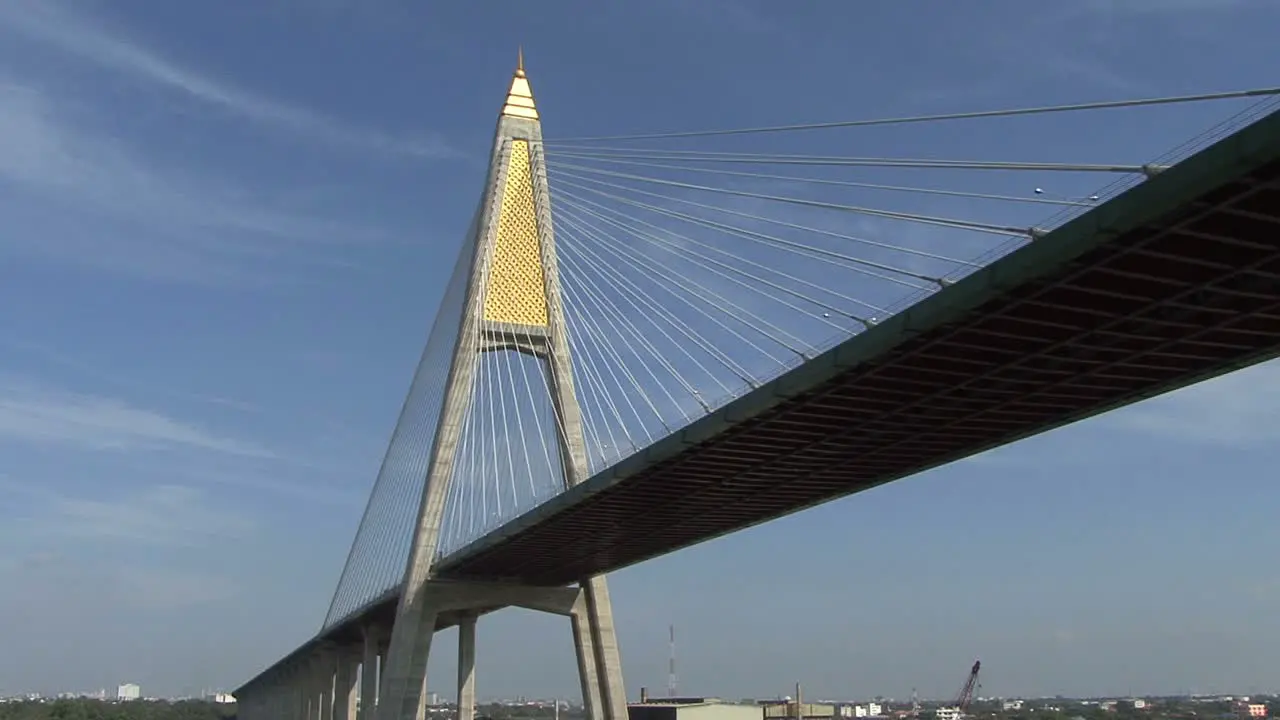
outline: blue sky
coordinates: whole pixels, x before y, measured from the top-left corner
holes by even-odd
[[[1275,84],[1277,6],[1265,0],[1084,0],[1070,4],[928,2],[769,4],[734,0],[430,5],[406,0],[265,0],[255,3],[13,2],[0,5],[0,533],[0,692],[96,688],[132,680],[159,694],[235,685],[312,633],[321,619],[480,185],[495,114],[521,42],[549,137],[755,125],[1247,88]],[[781,694],[798,678],[817,694],[950,695],[974,656],[984,658],[987,693],[1114,693],[1266,689],[1280,660],[1277,493],[1268,473],[1280,459],[1280,368],[1272,364],[619,573],[611,580],[629,686],[665,687],[667,624],[678,625],[682,690],[734,696]],[[565,623],[512,610],[480,624],[481,695],[577,695]],[[934,133],[926,154],[984,157],[1003,145],[1088,152],[1103,162],[1135,146],[1161,152],[1218,117],[1185,108],[1070,140],[1071,117],[1040,124],[1037,138]],[[433,687],[449,687],[448,640],[432,662]]]

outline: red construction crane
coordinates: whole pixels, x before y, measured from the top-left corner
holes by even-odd
[[[980,660],[975,660],[966,682],[961,691],[954,704],[961,715],[966,713],[971,702],[978,687],[978,682],[981,665]]]

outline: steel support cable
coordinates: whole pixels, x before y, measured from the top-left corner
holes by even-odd
[[[556,173],[581,180],[597,185],[609,187],[647,196],[678,202],[683,204],[756,221],[764,222],[847,241],[890,250],[905,254],[978,268],[978,264],[956,258],[907,247],[886,243],[775,219],[720,207],[670,195],[664,195],[636,188],[578,175],[570,171],[556,169]],[[841,256],[853,262],[866,262],[855,256]],[[925,279],[934,283],[934,279],[921,277]]]
[[[610,308],[615,316],[622,321],[623,325],[636,340],[641,348],[649,352],[661,368],[671,375],[683,387],[695,398],[697,393],[653,344],[644,335],[635,324],[628,319],[615,304],[609,303]],[[651,370],[650,375],[674,406],[678,408],[682,405],[671,393],[666,384],[661,382]],[[592,280],[587,280],[599,294],[601,305],[605,304],[603,289]],[[647,363],[640,363],[648,369]],[[622,298],[630,302],[629,298]]]
[[[702,396],[701,392],[685,381],[682,376],[673,368],[668,370],[680,383],[691,399],[698,403],[704,413],[710,412],[710,408]],[[681,415],[681,419],[686,423],[693,419],[685,404],[677,400],[666,392],[676,411]],[[584,263],[591,264],[591,259],[583,251],[583,247],[565,245],[566,247]],[[602,272],[602,276],[610,276],[615,282],[626,279],[611,268],[605,267],[609,272]],[[659,417],[660,421],[669,434],[673,430],[665,417]],[[569,255],[565,259],[577,267],[579,262]],[[715,381],[719,382],[713,373],[703,370]],[[680,346],[672,342],[677,348]],[[639,449],[633,446],[633,450]]]
[[[820,167],[888,167],[912,169],[941,169],[981,171],[1022,171],[1126,174],[1152,176],[1169,168],[1165,165],[1154,164],[1132,165],[998,161],[945,160],[920,158],[897,158],[822,156],[783,154],[760,154],[675,150],[649,151],[626,148],[601,148],[599,152],[559,150],[554,153],[554,157],[588,160],[633,159],[734,164],[813,166]]]
[[[526,393],[529,397],[529,405],[522,407],[519,394],[516,388],[517,380],[513,365],[518,365],[522,372],[522,376],[527,382],[527,375],[524,371],[524,366],[530,357],[537,358],[537,356],[522,352],[509,352],[507,358],[509,381],[512,387],[510,397],[517,416],[517,429],[520,433],[521,446],[524,456],[533,503],[538,504],[545,496],[545,492],[548,488],[545,483],[540,487],[534,471],[535,458],[530,446],[529,431],[535,429],[533,424],[537,417],[537,404],[526,381]],[[539,434],[537,438],[539,444],[545,446],[545,437]],[[527,413],[532,413],[534,417],[527,420],[523,416]],[[511,341],[516,341],[515,333],[511,332]],[[517,502],[517,512],[524,512]],[[543,481],[548,480],[544,476]]]
[[[514,455],[510,434],[510,424],[507,411],[507,401],[510,389],[502,387],[501,372],[497,367],[505,357],[505,353],[494,353],[495,373],[499,375],[497,382],[498,390],[497,396],[500,407],[500,422],[495,429],[495,446],[497,442],[497,432],[500,427],[507,460],[507,473],[511,486],[513,500],[517,495],[515,475],[516,473]],[[494,477],[495,484],[496,516],[500,518],[504,515],[501,497],[502,484],[499,477]]]
[[[465,440],[462,448],[465,466],[453,472],[457,489],[457,518],[454,530],[454,549],[465,544],[474,531],[477,501],[477,487],[487,472],[487,454],[483,447],[483,426],[482,417],[484,413],[486,386],[484,382],[483,353],[476,352],[472,359],[472,390],[468,399],[466,416],[463,429]],[[478,321],[475,332],[479,331]],[[477,313],[477,319],[482,315]]]
[[[588,358],[583,365],[584,373],[590,393],[589,397],[595,401],[599,415],[589,428],[596,437],[598,444],[603,444],[597,424],[602,425],[612,444],[617,447],[621,447],[613,431],[613,426],[605,422],[607,416],[604,407],[607,403],[612,410],[620,430],[630,447],[635,450],[636,446],[634,441],[630,436],[623,420],[621,411],[604,390],[605,385],[603,377],[595,366],[596,358]],[[574,347],[578,349],[577,358],[586,355],[585,351],[588,346],[578,326],[577,312],[568,312],[576,306],[570,304],[568,288],[563,286],[561,291],[565,293],[566,317],[566,327],[574,341]],[[539,369],[545,382],[549,382],[546,372],[540,364]],[[568,432],[562,422],[559,428],[562,432]]]
[[[496,409],[501,396],[499,383],[491,376],[497,373],[493,363],[484,362],[486,381],[489,393],[489,406],[487,414],[489,422],[489,433],[487,437],[490,445],[488,453],[493,459],[493,470],[492,475],[486,476],[485,481],[489,477],[499,478],[501,472],[500,468],[502,455],[498,446],[498,430],[499,424]],[[479,527],[482,534],[485,530],[487,521],[490,516],[490,499],[489,495],[490,483],[482,481],[482,501]],[[498,503],[497,496],[493,502]]]
[[[582,412],[588,419],[586,429],[595,436],[598,445],[604,445],[604,440],[600,435],[599,426],[603,426],[613,444],[617,445],[617,438],[613,433],[612,426],[604,422],[607,415],[604,406],[607,402],[621,425],[621,412],[608,396],[603,393],[604,380],[596,365],[598,354],[589,352],[590,348],[578,326],[576,302],[571,296],[567,287],[562,284],[562,296],[564,304],[565,329],[570,339],[570,345],[574,350],[574,373],[581,371],[581,376],[586,381],[578,385],[583,393]],[[562,436],[567,436],[567,427],[553,405],[553,415]],[[551,388],[549,376],[540,363],[538,370],[546,386]],[[595,400],[596,412],[591,413],[590,400]],[[628,444],[635,446],[623,427]]]
[[[887,125],[895,125],[942,121],[1022,116],[1081,111],[1140,107],[1271,96],[1280,95],[1280,87],[1221,92],[1112,101],[1104,101],[1007,109],[894,117],[886,118],[783,125],[749,128],[655,133],[569,138],[543,143],[550,146],[565,144],[604,141],[704,137]]]
[[[482,309],[486,307],[490,285],[489,281],[483,281],[474,301],[476,310],[473,314],[475,347],[471,392],[475,403],[476,422],[473,429],[475,438],[474,451],[479,457],[479,470],[465,480],[467,500],[464,506],[466,521],[466,530],[459,540],[462,545],[482,533],[488,509],[488,478],[497,475],[498,457],[494,443],[494,384],[492,380],[492,365],[482,347],[484,313]],[[491,275],[492,263],[492,247],[486,245],[486,251],[480,258],[480,277],[488,279]]]
[[[680,246],[676,243],[634,228],[614,219],[602,215],[571,201],[575,197],[569,193],[563,193],[571,207],[628,232],[633,237],[659,247],[679,257],[682,251],[703,261],[694,264],[762,296],[797,311],[807,317],[812,316],[812,310],[781,300],[758,288],[751,286],[708,265],[721,268],[758,282],[771,289],[799,299],[824,310],[846,316],[866,326],[868,321],[843,309],[808,296],[759,276],[754,275],[734,266]],[[736,260],[774,272],[788,279],[803,283],[825,291],[822,287],[741,257]],[[812,347],[801,350],[768,335],[756,328],[752,328],[806,360]],[[795,341],[799,345],[810,345],[791,333],[751,313],[762,323]],[[669,233],[680,240],[691,244],[709,247],[733,258],[731,254],[677,233]],[[848,329],[832,322],[826,318],[818,319],[842,332]],[[850,302],[865,304],[849,297]],[[630,219],[625,214],[617,213],[624,218]]]
[[[434,398],[423,403],[419,410],[412,438],[406,442],[408,457],[404,459],[402,474],[407,476],[407,482],[401,482],[400,492],[390,503],[395,507],[406,507],[414,509],[409,516],[410,527],[395,530],[399,537],[394,536],[380,543],[388,547],[380,572],[395,578],[398,583],[413,552],[412,543],[431,464],[435,437],[448,388],[447,377],[434,372],[434,362],[423,370],[430,376],[437,378]],[[465,310],[474,253],[468,242],[464,243],[455,270],[458,276],[450,281],[457,282],[458,297],[453,299],[459,304],[456,310],[460,315],[457,328],[438,339],[440,352],[445,357],[436,359],[451,364],[455,350],[456,334],[465,330],[466,322]],[[440,312],[451,313],[454,309],[451,303],[442,302]],[[421,484],[414,478],[422,478]]]
[[[522,352],[509,348],[500,354],[501,362],[506,371],[506,383],[503,394],[504,408],[510,400],[511,412],[515,419],[515,427],[519,442],[511,441],[510,436],[512,428],[510,422],[504,422],[503,432],[514,455],[518,450],[523,452],[531,496],[536,498],[538,492],[528,451],[522,408],[518,400],[513,363],[521,362]],[[512,512],[521,512],[519,492],[516,487],[516,473],[512,471]],[[516,334],[505,329],[500,333],[505,343],[510,342],[513,346],[517,341]]]
[[[479,503],[477,489],[486,471],[483,463],[487,457],[484,446],[483,422],[487,409],[487,385],[485,381],[485,366],[482,353],[477,352],[469,359],[471,378],[466,407],[466,415],[463,419],[462,437],[454,447],[455,465],[451,468],[450,481],[456,489],[454,497],[457,504],[454,514],[455,524],[450,533],[454,547],[463,544],[474,528],[476,509]],[[479,313],[475,313],[475,323],[467,332],[480,332]],[[460,455],[463,462],[457,462]]]
[[[807,359],[808,352],[792,345],[756,326],[745,321],[743,317],[751,317],[762,325],[772,329],[782,336],[789,337],[796,345],[809,346],[806,342],[723,295],[706,287],[706,283],[698,283],[687,275],[675,272],[668,266],[665,272],[686,280],[689,286],[698,288],[700,293],[699,297],[711,307],[720,307],[713,300],[738,311],[737,315],[729,315],[746,326],[751,330],[803,359]],[[779,300],[768,293],[711,267],[707,263],[722,266],[788,294],[794,294],[792,291],[723,263],[707,258],[693,251],[685,251],[690,255],[701,258],[706,262],[695,261],[691,263],[761,296],[809,316],[810,312],[789,302]],[[645,241],[678,257],[682,249],[671,249],[672,243],[627,226],[577,205],[573,205],[575,209],[618,227],[637,239]],[[649,269],[655,279],[660,281],[663,277],[663,270],[654,268],[655,261],[626,249],[626,256],[621,256],[616,248],[610,248],[607,243],[601,243],[601,247],[609,251],[621,260],[633,262],[635,266]],[[774,356],[739,334],[734,334],[767,357],[777,360]],[[752,387],[759,383],[754,377],[749,375],[743,378]],[[819,302],[799,296],[820,307],[828,307]],[[626,245],[613,238],[618,248],[626,248]],[[830,307],[833,312],[842,313],[838,308]],[[601,232],[597,225],[590,226]],[[714,320],[710,315],[704,312],[707,317]],[[582,222],[590,222],[579,217]],[[710,295],[712,299],[708,299],[705,295]]]
[[[594,398],[598,409],[601,404],[595,395],[596,391],[584,374],[582,395],[580,397],[581,414],[586,420],[584,427],[584,437],[588,444],[588,474],[595,475],[605,462],[605,453],[621,447],[617,442],[611,428],[606,425],[597,413],[592,412],[590,403]],[[600,429],[602,424],[606,428],[603,433]]]
[[[492,390],[489,378],[490,371],[489,364],[485,362],[483,353],[476,352],[478,362],[473,380],[472,390],[477,402],[477,412],[475,432],[477,452],[481,461],[479,472],[466,480],[468,499],[465,509],[468,537],[475,531],[478,521],[483,518],[487,505],[487,487],[484,479],[492,475],[491,463],[496,469],[496,456],[491,446],[491,431],[489,427],[492,416]]]
[[[471,449],[474,444],[472,429],[474,416],[470,411],[471,399],[469,398],[465,417],[462,424],[461,435],[457,452],[462,461],[455,464],[446,501],[446,511],[442,526],[442,541],[437,548],[435,557],[439,558],[457,546],[462,525],[464,488],[467,478],[473,475],[473,453]]]
[[[600,326],[594,313],[583,313],[583,317],[588,319],[591,327],[589,331],[598,346],[606,350],[616,364],[607,366],[621,390],[623,386],[612,370],[617,367],[629,381],[631,385],[640,396],[644,403],[664,427],[669,431],[659,412],[653,404],[648,395],[630,371],[626,363],[608,340],[609,336]],[[654,439],[645,421],[634,404],[630,402],[630,395],[623,392],[623,397],[631,408],[637,420],[645,431],[645,440],[651,443]],[[572,258],[567,254],[561,258],[573,265]],[[590,296],[589,290],[583,285],[582,295]],[[578,280],[574,276],[566,274],[562,278]],[[617,330],[610,319],[606,316],[605,321],[610,323],[612,328]]]
[[[681,334],[736,375],[744,382],[751,383],[750,375],[713,344],[699,335],[689,326],[660,304],[646,296],[635,282],[614,271],[612,278],[621,288],[625,288],[635,296],[640,298],[643,304],[653,313],[669,322]],[[669,341],[727,393],[733,391],[681,344],[669,335],[656,321],[649,320]],[[611,269],[608,263],[596,256],[602,268]],[[572,218],[561,216],[569,225],[578,225]],[[590,252],[583,248],[574,248],[579,253]],[[696,396],[698,392],[689,385],[688,390]],[[576,232],[587,234],[579,225]]]
[[[413,549],[411,544],[431,463],[435,436],[447,391],[447,378],[433,372],[433,363],[422,369],[430,376],[437,379],[433,388],[434,396],[419,405],[412,436],[400,446],[403,450],[401,472],[406,479],[400,483],[399,493],[390,501],[391,507],[411,507],[414,511],[408,516],[411,527],[392,529],[395,535],[378,543],[387,547],[380,571],[399,582]],[[455,282],[459,297],[453,299],[458,303],[457,312],[464,313],[473,255],[468,243],[463,243],[455,271],[458,275],[450,281]],[[457,329],[437,339],[443,362],[451,364],[457,332],[464,330],[466,319],[465,314],[459,318]],[[454,310],[452,303],[442,302],[440,312],[448,314]],[[415,478],[422,478],[421,485]]]
[[[597,351],[591,363],[591,367],[597,379],[595,386],[597,394],[597,405],[601,407],[602,418],[609,419],[604,413],[603,406],[607,405],[613,413],[612,419],[629,446],[634,450],[640,447],[635,436],[631,432],[629,418],[635,418],[641,430],[646,428],[638,410],[631,401],[631,393],[626,390],[606,353],[601,351],[600,343],[596,341],[592,345]],[[583,323],[594,322],[584,311],[581,315],[575,314],[575,325],[579,326],[579,334],[585,338],[589,336],[595,340],[591,327]],[[611,388],[617,388],[627,409],[631,411],[630,415],[623,413],[611,392]],[[583,293],[566,283],[566,294],[574,299],[575,304],[582,302],[579,298]],[[613,432],[614,424],[604,424],[605,430],[616,445],[617,439]],[[645,441],[649,440],[648,430],[645,430]],[[605,372],[601,372],[598,365],[603,365]],[[611,383],[606,381],[606,372]]]
[[[845,212],[980,232],[1021,237],[1036,236],[1035,228],[1020,228],[909,213],[905,213],[836,203],[831,203],[784,196],[780,196],[659,179],[625,173],[587,168],[590,173],[659,185],[783,203]]]
[[[712,295],[712,298],[744,315],[759,319],[757,316],[721,294],[706,290],[702,285],[692,278],[671,268],[653,270],[652,265],[644,265],[629,252],[627,256],[618,256],[624,262],[629,261],[636,267],[643,267],[649,269],[661,288],[664,275],[673,275],[687,282],[678,286],[686,292],[701,300],[709,306],[715,308],[720,307],[713,301],[708,299],[702,292]],[[689,307],[698,310],[708,319],[766,357],[776,362],[782,362],[766,350],[726,324],[713,315],[690,303]],[[802,358],[805,357],[804,353],[791,347],[749,323],[744,322],[741,317],[732,316],[752,330]],[[737,366],[742,371],[741,376],[752,388],[759,384],[750,373]],[[608,248],[608,243],[601,243],[601,247]],[[672,293],[677,299],[681,299],[678,294]],[[626,247],[620,243],[619,247]]]
[[[699,336],[672,314],[651,299],[630,279],[615,273],[612,277],[618,289],[629,293],[627,299],[632,308],[642,317],[646,318],[653,327],[700,370],[714,381],[720,384],[727,393],[731,391],[706,366],[681,343],[676,341],[653,317],[654,313],[659,317],[664,317],[687,339],[714,356],[713,346]],[[561,214],[561,218],[579,233],[588,234],[579,220]],[[677,375],[677,380],[681,382],[689,393],[696,398],[699,394],[693,386]],[[650,310],[649,314],[636,305],[636,298]],[[602,267],[609,269],[605,262]],[[709,410],[704,403],[704,409]]]
[[[581,325],[584,336],[589,336],[592,341],[591,346],[597,349],[611,350],[609,346],[602,345],[592,326],[598,327],[591,314],[584,310],[574,313],[573,317],[583,319],[578,321]],[[633,448],[638,447],[628,428],[628,424],[610,393],[604,392],[605,386],[603,375],[600,375],[600,384],[604,400],[613,409],[620,428]],[[584,305],[580,293],[567,275],[562,274],[563,288],[567,300],[571,300],[576,307]],[[624,387],[606,353],[602,352],[600,359],[615,387],[622,391]],[[622,392],[622,398],[641,428],[645,428],[644,421],[631,399],[631,393]],[[646,429],[646,440],[651,440]],[[567,258],[562,254],[561,259]]]
[[[448,508],[442,529],[447,528],[447,542],[438,547],[436,555],[440,557],[458,546],[465,538],[464,519],[467,515],[465,511],[469,496],[468,491],[471,479],[477,474],[475,464],[477,439],[475,435],[475,394],[473,385],[473,392],[469,394],[460,433],[461,437],[455,452],[462,462],[456,462],[452,470],[447,503]],[[478,352],[473,360],[473,379],[475,361],[480,356]]]
[[[481,509],[484,503],[483,479],[490,474],[490,464],[493,460],[492,454],[486,446],[485,436],[486,418],[489,414],[491,401],[489,397],[490,392],[487,380],[487,367],[480,359],[484,356],[480,353],[476,353],[477,362],[472,387],[475,404],[472,431],[474,440],[471,446],[471,452],[476,459],[471,473],[460,480],[464,485],[462,492],[465,497],[461,511],[466,525],[460,525],[459,545],[466,545],[466,539],[477,533],[477,520],[482,514]]]
[[[656,418],[663,429],[669,431],[663,420],[662,414],[635,375],[630,371],[628,363],[619,355],[617,349],[610,344],[610,334],[603,329],[595,315],[591,315],[589,331],[598,346],[606,349],[613,362],[608,366],[617,383],[618,390],[623,396],[637,423],[637,431],[643,431],[645,443],[652,443],[655,438],[648,417]],[[601,310],[602,320],[617,334],[616,323]],[[642,414],[636,404],[631,402],[631,394],[639,395],[642,407],[646,408],[647,412]],[[631,389],[630,392],[613,371],[615,367],[620,370],[622,375],[628,382]],[[584,285],[581,289],[584,296],[590,294]],[[571,258],[566,255],[562,258],[572,264]],[[648,371],[648,367],[640,363],[637,357],[637,362]]]
[[[590,159],[609,164],[646,167],[699,173],[824,185],[953,197],[1060,206],[1093,207],[1095,203],[1091,202],[1035,197],[1026,197],[919,187],[859,182],[830,179],[735,171],[713,168],[659,164],[627,159],[602,157]],[[548,160],[558,160],[560,153],[547,153]]]
[[[525,387],[538,443],[542,450],[545,467],[549,473],[553,473],[555,467],[550,456],[548,434],[543,426],[533,388],[528,372],[527,363],[522,361],[519,365],[522,380]],[[541,385],[544,395],[549,397],[551,390],[549,385]],[[540,365],[545,358],[534,355],[534,361]],[[550,357],[550,342],[548,342],[547,357]],[[555,414],[555,403],[552,403],[552,414]],[[553,436],[557,438],[561,437],[557,431]],[[554,416],[552,422],[556,425]]]
[[[575,381],[575,399],[578,405],[590,474],[595,472],[591,451],[606,444],[597,429],[601,422],[598,413],[593,411],[592,400],[596,400],[597,409],[600,404],[596,397],[595,382],[588,365],[591,361],[575,330],[571,316],[572,309],[564,295],[564,288],[561,284],[561,296],[564,315],[563,328],[569,345],[572,349],[572,371]],[[557,409],[558,403],[553,401],[551,407],[551,421],[554,438],[568,438],[567,425],[563,422]],[[551,388],[551,384],[546,381],[542,369],[544,363],[540,362],[536,364],[537,376],[543,381],[540,387]],[[562,451],[557,443],[558,456]]]
[[[609,193],[559,177],[558,184],[580,189],[610,199],[659,214],[717,230],[723,233],[777,247],[789,248],[802,254],[840,260],[846,263],[845,267],[857,272],[918,290],[927,289],[896,277],[883,275],[866,270],[864,266],[873,267],[939,285],[944,284],[941,278],[937,278],[821,248],[806,245],[774,236],[663,208]],[[680,198],[656,196],[680,202]],[[603,183],[596,183],[624,189],[629,188]],[[637,190],[647,195],[656,195]],[[578,178],[572,174],[569,178]]]
[[[629,221],[643,225],[657,232],[666,233],[686,243],[705,248],[748,265],[777,275],[879,313],[888,312],[883,308],[790,274],[764,264],[741,257],[724,249],[682,234],[656,226],[641,219],[633,217],[619,211],[577,196],[565,190],[563,194],[576,202],[585,203]],[[865,324],[865,319],[854,315],[843,309],[823,303],[807,296],[800,295],[787,288],[779,288],[783,291],[824,309],[844,315]],[[831,326],[841,330],[847,329],[838,324],[827,322]],[[718,262],[695,253],[689,252],[710,262]],[[734,268],[735,273],[743,271]],[[589,211],[580,207],[579,211]],[[800,308],[794,308],[803,312],[807,312]],[[833,261],[831,266],[838,266]]]
[[[469,393],[465,407],[460,439],[454,455],[461,457],[462,463],[456,462],[451,471],[450,485],[447,500],[447,510],[442,530],[448,528],[446,546],[437,548],[437,557],[443,554],[443,549],[451,549],[459,539],[463,521],[467,480],[474,475],[474,453],[472,449],[476,442],[474,435],[474,409],[476,392],[473,384],[473,391]],[[468,360],[472,363],[472,378],[476,377],[475,370],[479,356],[478,352],[475,357]]]
[[[748,385],[752,384],[750,374],[710,342],[702,338],[688,326],[659,304],[650,300],[648,306],[678,329],[684,335],[690,338],[694,344],[719,362],[727,369]],[[629,287],[633,293],[642,293],[635,282],[615,271],[607,272],[615,282]],[[699,362],[694,360],[712,380],[728,393],[734,392],[719,377]],[[572,246],[572,252],[582,256],[585,263],[588,255],[594,255],[587,247],[587,242]],[[690,388],[690,394],[703,405],[705,411],[710,409],[702,402],[700,391]],[[688,302],[664,286],[663,289],[681,301]],[[688,356],[689,352],[673,341],[673,344]],[[611,270],[607,264],[601,264],[605,268]],[[700,313],[705,312],[694,307]],[[644,272],[642,277],[649,277]]]
[[[658,362],[659,366],[671,373],[680,381],[683,381],[676,372],[668,366],[667,362],[638,329],[616,306],[605,298],[602,289],[582,271],[581,267],[568,255],[563,256],[580,274],[579,280],[585,278],[592,288],[583,287],[587,294],[595,299],[605,320],[611,324],[611,329],[617,331],[618,325],[613,318],[620,320],[624,329],[638,342],[639,346],[650,353]],[[635,349],[630,348],[638,363],[648,374],[662,392],[675,407],[680,408],[680,403],[671,394],[669,390],[649,365]],[[654,404],[649,402],[650,407],[665,429],[672,430]]]
[[[460,540],[466,504],[467,485],[472,473],[470,447],[476,441],[471,429],[474,424],[476,399],[475,386],[472,386],[472,392],[468,393],[466,405],[463,409],[462,427],[457,445],[454,449],[454,460],[452,468],[449,472],[449,489],[447,496],[444,518],[440,527],[440,540],[435,549],[435,557],[441,557],[445,551],[451,550]],[[472,365],[472,378],[476,377],[474,370],[477,355],[468,360]]]
[[[363,558],[362,540],[368,541],[370,532],[381,536],[380,528],[369,529],[367,524],[371,521],[381,495],[379,491],[394,482],[389,461],[393,462],[401,425],[408,418],[412,408],[412,402],[426,377],[423,369],[436,346],[430,341],[442,328],[433,327],[424,346],[409,390],[401,407],[396,426],[389,440],[367,503],[325,619],[325,628],[342,619],[352,610],[364,600],[361,596],[369,591],[369,587],[377,581],[370,575],[383,565],[376,555],[372,558]],[[465,244],[457,258],[448,288],[442,302],[442,307],[450,306],[451,295],[456,294],[467,257]],[[386,543],[376,543],[375,548],[386,545]],[[355,568],[355,563],[363,563],[360,568]],[[335,613],[342,613],[343,617],[336,617]]]

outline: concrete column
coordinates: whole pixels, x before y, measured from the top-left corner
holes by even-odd
[[[476,700],[475,687],[475,650],[477,617],[469,614],[459,623],[458,646],[458,661],[457,720],[474,720]]]
[[[308,712],[310,705],[308,701],[309,691],[309,679],[303,667],[295,667],[291,669],[289,682],[292,706],[290,716],[296,720],[308,720]]]
[[[585,611],[575,611],[570,616],[575,653],[578,666],[584,710],[587,720],[605,720],[598,677],[596,657],[590,624]]]
[[[337,650],[336,657],[336,671],[333,691],[332,720],[357,720],[356,716],[359,693],[357,682],[357,671],[360,663],[362,646],[345,646]]]
[[[427,720],[428,716],[428,676],[424,670],[419,691],[417,705],[415,713],[415,720]]]
[[[622,672],[620,653],[616,638],[608,589],[604,576],[595,576],[583,583],[586,599],[592,638],[595,648],[602,701],[608,720],[628,720],[627,700]]]
[[[382,707],[386,695],[385,686],[387,682],[388,674],[388,658],[390,647],[390,641],[389,637],[381,637],[378,642],[377,651],[378,680],[377,685],[377,691],[375,695],[375,707]]]
[[[270,679],[270,693],[269,712],[270,720],[287,720],[287,712],[286,697],[283,680],[277,672]]]
[[[333,720],[333,710],[335,695],[335,654],[327,653],[319,659],[316,678],[317,682],[319,714],[320,720]]]
[[[378,690],[379,636],[376,627],[366,626],[363,630],[361,668],[359,715],[358,720],[374,720],[376,709],[376,701]]]

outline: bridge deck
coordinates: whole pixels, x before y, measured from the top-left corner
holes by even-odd
[[[1280,353],[1280,112],[1273,113],[868,331],[863,333],[460,550],[438,566],[443,577],[556,585],[611,571],[1266,359]]]

